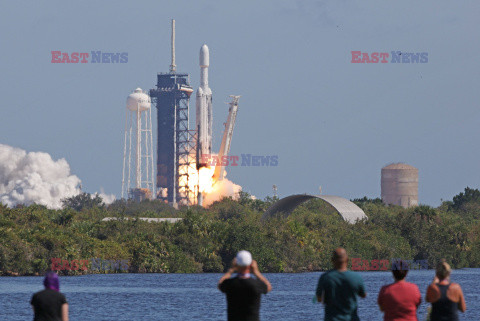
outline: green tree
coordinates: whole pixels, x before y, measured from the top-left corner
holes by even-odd
[[[463,193],[461,193],[453,197],[453,208],[458,209],[462,208],[465,204],[472,202],[480,203],[480,190],[467,187],[466,187]]]
[[[83,209],[102,208],[105,206],[102,198],[97,194],[93,195],[85,192],[78,195],[62,200],[63,208],[69,208],[73,209],[77,211],[82,211]]]

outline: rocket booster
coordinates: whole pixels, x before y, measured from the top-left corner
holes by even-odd
[[[201,70],[200,79],[200,86],[197,91],[196,96],[196,115],[197,141],[197,167],[199,168],[206,165],[206,161],[202,156],[211,154],[212,146],[212,92],[208,85],[209,50],[207,45],[205,43],[200,50],[200,66]]]

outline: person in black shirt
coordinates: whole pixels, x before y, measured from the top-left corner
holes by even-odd
[[[68,321],[68,304],[64,295],[59,292],[59,280],[58,275],[54,272],[48,272],[44,278],[44,282],[45,289],[34,294],[30,302],[34,311],[34,321]]]
[[[271,291],[272,287],[270,283],[260,272],[256,261],[252,259],[251,253],[247,251],[240,251],[232,262],[232,266],[224,276],[218,281],[218,288],[226,294],[227,302],[227,309],[228,321],[259,321],[259,312],[260,308],[261,294],[265,294]],[[236,272],[237,276],[231,278],[232,274]],[[250,277],[252,272],[255,278]]]

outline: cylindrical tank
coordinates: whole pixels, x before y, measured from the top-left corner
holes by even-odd
[[[388,205],[397,205],[405,208],[418,205],[418,169],[412,166],[402,163],[395,163],[382,168],[381,173],[381,197],[383,202]]]
[[[151,100],[150,96],[144,93],[143,92],[141,88],[136,88],[134,92],[127,97],[127,108],[132,111],[137,111],[137,108],[139,108],[141,112],[147,110],[151,108]]]

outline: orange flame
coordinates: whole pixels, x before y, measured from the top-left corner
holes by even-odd
[[[191,163],[189,166],[185,165],[179,167],[179,172],[180,176],[179,181],[179,186],[187,186],[187,188],[180,189],[180,193],[188,196],[190,204],[197,204],[197,197],[199,192],[203,194],[204,200],[204,206],[207,206],[215,201],[220,199],[225,196],[232,196],[236,198],[241,187],[225,179],[217,182],[213,178],[215,168],[207,166],[205,167],[201,167],[198,171],[196,168],[196,158],[190,155],[189,159]]]

